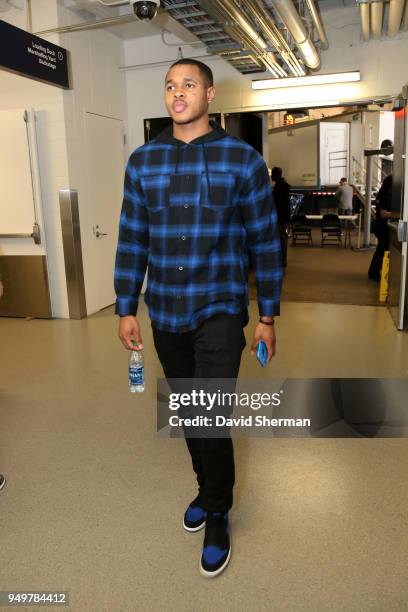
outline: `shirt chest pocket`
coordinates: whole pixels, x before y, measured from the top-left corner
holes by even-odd
[[[214,172],[202,173],[201,184],[201,189],[200,200],[201,206],[215,210],[223,210],[236,206],[238,193],[236,176],[230,173]]]
[[[145,198],[146,205],[149,211],[154,212],[161,210],[169,205],[169,193],[170,179],[168,174],[159,174],[140,177],[140,182]]]
[[[200,193],[200,182],[201,176],[193,174],[189,175],[177,174],[148,175],[140,178],[141,185],[145,196],[145,199],[148,210],[153,213],[161,211],[166,208],[185,206],[193,206],[199,203]]]

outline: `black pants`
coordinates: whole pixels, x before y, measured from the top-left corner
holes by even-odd
[[[203,322],[197,329],[183,333],[172,333],[159,330],[152,324],[154,343],[166,378],[237,378],[239,370],[242,351],[246,343],[243,331],[244,321],[244,312],[237,315],[222,314],[216,315]],[[191,457],[193,469],[196,475],[199,489],[199,504],[206,510],[212,512],[226,512],[231,508],[233,501],[233,488],[235,480],[233,445],[230,436],[223,438],[185,438]]]
[[[374,233],[378,241],[376,250],[372,258],[368,273],[369,277],[373,279],[380,279],[383,259],[385,251],[388,251],[390,247],[390,232],[389,227],[384,223],[376,223],[376,224]]]

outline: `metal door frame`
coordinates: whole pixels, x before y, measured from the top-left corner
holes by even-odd
[[[394,101],[394,111],[401,112],[404,121],[403,130],[403,142],[402,153],[397,152],[394,145],[394,170],[398,154],[400,154],[402,159],[400,161],[403,167],[401,175],[401,189],[400,210],[401,212],[400,219],[397,223],[389,222],[391,235],[390,238],[390,268],[392,265],[392,260],[391,245],[395,236],[401,245],[401,270],[399,278],[398,305],[392,304],[388,301],[387,307],[393,319],[398,330],[402,331],[407,329],[407,306],[408,302],[407,289],[408,246],[407,241],[408,207],[408,165],[406,162],[408,143],[408,121],[407,117],[408,107],[408,85],[405,85],[402,89],[400,96]],[[393,204],[392,209],[395,209],[393,196]]]

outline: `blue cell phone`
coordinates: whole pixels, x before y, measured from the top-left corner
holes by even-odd
[[[257,356],[258,360],[262,366],[264,369],[267,365],[268,359],[268,350],[266,345],[264,341],[260,341],[258,344],[257,349]]]

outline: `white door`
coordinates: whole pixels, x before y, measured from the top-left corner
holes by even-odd
[[[320,122],[320,141],[319,145],[320,159],[320,185],[336,185],[342,177],[348,178],[349,160],[349,123],[343,122]]]
[[[95,289],[87,299],[88,314],[99,310],[114,303],[115,297],[113,283],[114,267],[118,233],[118,226],[123,194],[123,186],[125,162],[124,131],[123,124],[121,120],[90,113],[86,113],[86,133],[88,168],[88,187],[92,214],[93,234],[93,272],[97,277],[97,281],[94,285]]]

